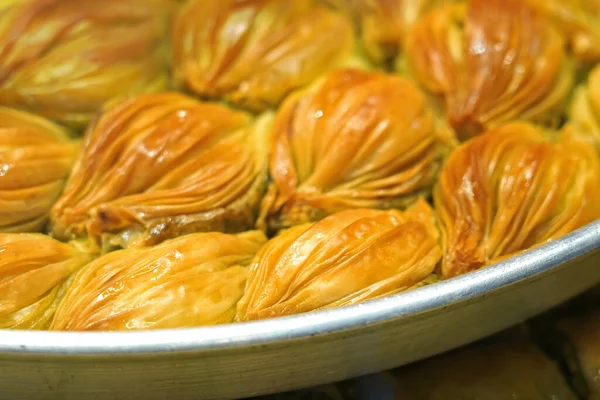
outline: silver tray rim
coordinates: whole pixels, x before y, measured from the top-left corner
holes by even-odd
[[[192,351],[204,351],[266,345],[289,340],[300,339],[368,326],[450,305],[454,303],[472,300],[506,286],[517,283],[600,249],[600,219],[565,236],[489,267],[441,282],[382,298],[344,307],[264,320],[203,327],[138,331],[80,332],[30,331],[0,329],[0,353],[59,355],[94,355],[103,356],[135,354],[159,354]]]

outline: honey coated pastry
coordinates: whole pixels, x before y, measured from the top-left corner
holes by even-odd
[[[61,193],[77,154],[78,142],[69,139],[68,133],[65,129],[38,116],[4,107],[0,107],[0,232],[37,232],[45,227],[52,206]]]
[[[103,0],[100,5],[97,0],[23,0],[11,1],[0,7],[0,104],[22,109],[77,127],[83,127],[106,100],[124,95],[161,90],[167,86],[167,25],[172,6],[169,0]]]
[[[434,193],[435,207],[439,217],[443,235],[444,251],[441,272],[445,278],[465,273],[489,264],[498,258],[510,255],[557,238],[578,228],[600,217],[600,165],[595,149],[586,142],[565,135],[555,143],[549,142],[538,128],[526,123],[514,122],[489,131],[461,145],[452,152],[442,170]]]
[[[0,0],[0,329],[105,330],[170,329],[265,319],[355,304],[428,285],[490,265],[556,239],[600,218],[600,66],[600,0],[96,0]],[[526,338],[489,343],[400,370],[396,398],[437,399],[574,398],[554,366]],[[572,345],[561,366],[579,378],[576,389],[581,397],[598,395],[596,355],[593,316],[556,328]]]
[[[410,28],[427,8],[433,4],[438,3],[442,0],[324,0],[324,3],[330,5],[343,12],[358,25],[364,51],[374,63],[386,65],[392,63],[403,47]]]
[[[22,234],[0,233],[0,329],[10,328],[19,329],[43,329],[47,328],[62,294],[62,285],[69,276],[91,260],[91,256],[85,251],[73,245],[59,242],[47,236],[39,234]]]
[[[216,104],[203,103],[177,93],[161,93],[135,97],[107,108],[87,130],[80,154],[64,192],[53,208],[51,218],[53,235],[62,240],[88,236],[104,248],[151,245],[178,235],[200,231],[241,232],[254,226],[259,202],[265,188],[267,176],[266,146],[264,140],[271,118],[268,114],[257,118]]]
[[[259,226],[273,230],[319,219],[331,213],[350,208],[405,208],[420,195],[429,193],[451,139],[447,131],[438,124],[429,110],[424,97],[410,82],[399,77],[376,72],[368,72],[352,69],[344,69],[332,73],[315,86],[290,96],[278,111],[271,134],[270,165],[271,183],[262,205]]]
[[[600,149],[600,67],[597,66],[590,71],[586,82],[577,87],[573,94],[569,110],[569,118],[565,127],[564,131],[571,135],[576,135],[594,144],[599,151]]]
[[[516,119],[555,124],[570,92],[573,80],[573,69],[565,54],[564,41],[560,31],[540,12],[521,0],[471,0],[464,4],[449,4],[432,9],[415,24],[408,37],[406,55],[411,73],[418,82],[431,93],[441,98],[447,119],[456,130],[461,139],[469,138],[488,128],[495,127],[504,122]]]
[[[174,78],[177,85],[207,98],[226,99],[231,102],[258,111],[278,105],[285,95],[295,89],[308,84],[321,75],[341,65],[361,63],[355,52],[352,24],[340,14],[318,5],[309,0],[282,1],[276,0],[191,0],[181,9],[175,23],[172,41],[175,68]]]
[[[527,0],[533,5],[544,12],[562,31],[567,38],[570,50],[576,59],[586,62],[595,62],[600,61],[600,26],[598,22],[600,18],[600,0],[575,0],[566,2],[558,0]]]
[[[191,234],[167,241],[150,248],[121,250],[109,253],[93,261],[77,272],[68,282],[66,292],[58,307],[50,327],[55,330],[124,330],[190,327],[232,322],[235,314],[235,305],[242,295],[247,274],[247,266],[266,239],[263,233],[256,230],[235,235],[214,232]]]
[[[434,212],[425,201],[421,199],[407,211],[359,209],[348,210],[333,214],[314,224],[299,225],[282,232],[264,245],[250,264],[244,297],[238,302],[236,319],[242,321],[269,318],[347,305],[399,292],[415,286],[432,274],[441,255]]]

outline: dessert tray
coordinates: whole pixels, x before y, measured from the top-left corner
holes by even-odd
[[[599,282],[600,203],[600,0],[397,0],[102,0],[30,0],[1,0],[0,5],[0,398],[142,398],[221,399],[269,393],[329,382],[409,363],[489,335],[560,303]]]

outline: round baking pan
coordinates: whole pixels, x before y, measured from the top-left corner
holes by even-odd
[[[339,380],[401,365],[445,351],[493,333],[526,319],[567,299],[600,282],[600,220],[562,238],[487,268],[442,282],[396,295],[347,307],[261,321],[188,329],[124,332],[61,332],[0,330],[0,399],[120,399],[124,398],[157,399],[228,399],[282,391]]]

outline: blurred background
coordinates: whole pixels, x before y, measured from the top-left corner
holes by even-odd
[[[517,399],[527,400],[600,399],[600,287],[596,287],[580,296],[540,316],[508,330],[470,345],[403,367],[336,383],[303,390],[254,398],[262,400],[439,400],[445,399],[460,400],[494,400]]]

